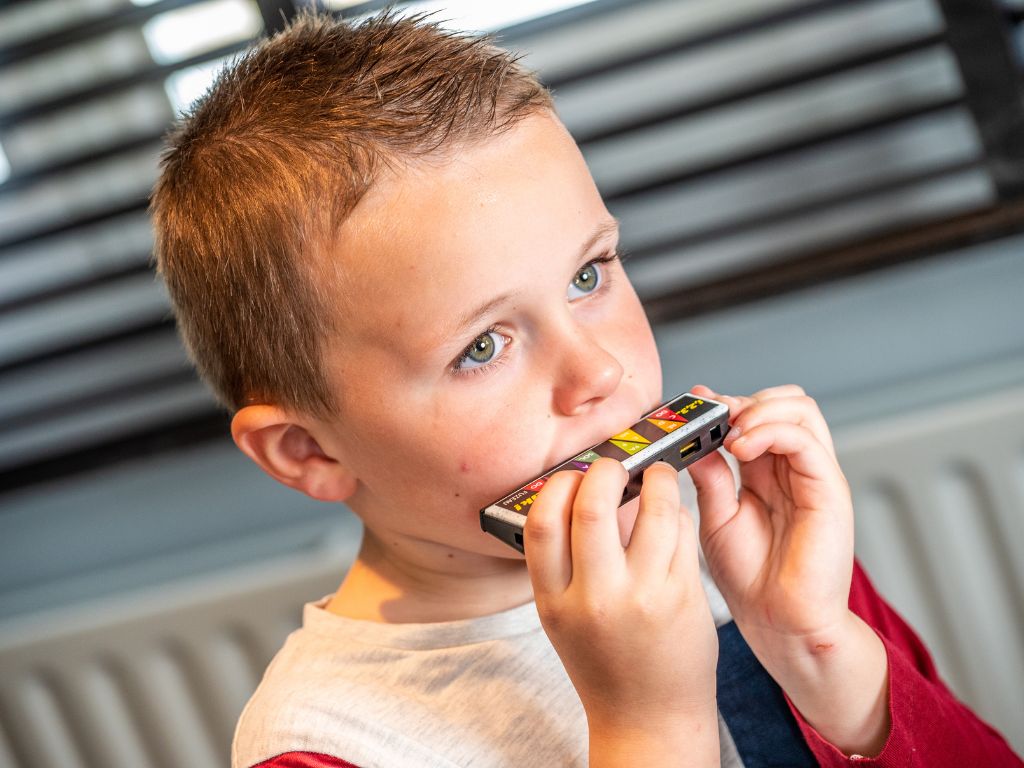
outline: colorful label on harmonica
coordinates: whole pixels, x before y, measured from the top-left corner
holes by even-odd
[[[684,395],[663,405],[628,429],[552,468],[540,477],[497,502],[498,506],[512,511],[524,513],[534,501],[539,491],[550,477],[559,471],[570,469],[585,471],[600,457],[608,457],[621,461],[637,453],[694,418],[713,409],[716,405],[688,395]]]

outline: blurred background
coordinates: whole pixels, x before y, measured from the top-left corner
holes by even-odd
[[[577,139],[633,256],[626,266],[650,316],[663,355],[666,396],[702,383],[733,394],[796,381],[817,399],[829,420],[856,500],[858,553],[882,593],[920,631],[953,691],[1024,750],[1024,0],[701,0],[457,2],[400,3],[409,10],[437,9],[453,28],[493,31],[554,89],[560,114]],[[232,446],[225,417],[192,373],[178,341],[165,294],[149,263],[153,238],[145,211],[164,131],[233,56],[283,25],[302,5],[288,0],[6,0],[0,3],[0,767],[226,766],[233,724],[271,656],[298,622],[301,603],[335,590],[358,543],[359,524],[345,509],[315,502],[273,483]],[[332,12],[358,18],[384,4],[335,2]]]

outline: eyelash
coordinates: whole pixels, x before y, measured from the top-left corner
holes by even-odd
[[[474,339],[463,351],[451,367],[451,373],[457,377],[489,372],[504,364],[507,356],[504,352],[504,347],[496,360],[476,367],[463,369],[458,366],[468,355],[475,341],[482,336],[492,333],[500,333],[497,327],[493,325],[478,335]],[[618,249],[610,254],[592,259],[580,267],[577,272],[595,264],[607,264],[618,260],[621,264],[629,258],[629,253]],[[600,294],[610,287],[614,281],[610,273],[605,270],[601,270],[601,283],[596,292]]]

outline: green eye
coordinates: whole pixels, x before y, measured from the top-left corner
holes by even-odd
[[[466,355],[467,359],[480,363],[486,363],[493,357],[495,348],[495,343],[491,332],[480,335],[467,350]]]
[[[482,372],[491,367],[500,364],[503,358],[502,353],[508,341],[495,327],[491,327],[475,339],[464,351],[453,367],[453,372],[459,374]]]
[[[597,261],[595,260],[583,266],[577,273],[569,289],[574,288],[585,295],[594,292],[601,283],[603,279],[603,275]],[[570,289],[570,298],[574,298],[573,297]]]

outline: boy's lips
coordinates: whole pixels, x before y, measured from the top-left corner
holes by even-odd
[[[588,449],[605,441],[640,421],[644,416],[654,411],[660,406],[661,402],[657,401],[617,428],[607,432],[603,432],[598,436],[584,443],[572,443],[577,447],[564,451],[557,452],[548,456],[548,460],[545,466],[545,471],[579,454]]]

